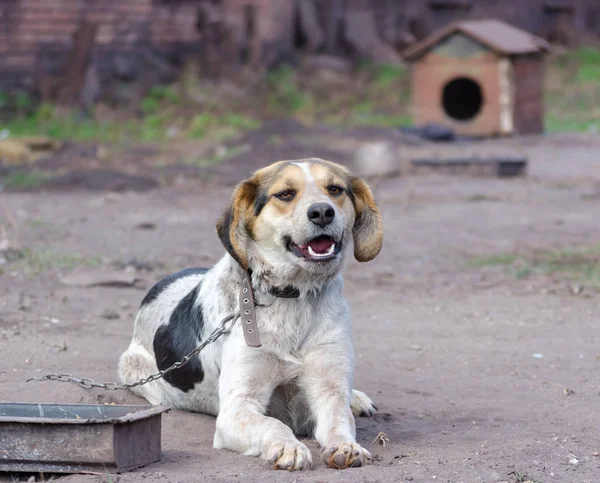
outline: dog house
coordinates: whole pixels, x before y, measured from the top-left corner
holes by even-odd
[[[506,23],[496,20],[473,20],[455,23],[435,33],[409,48],[404,54],[405,59],[411,63],[414,118],[415,124],[436,123],[453,128],[458,134],[480,136],[542,133],[543,129],[544,106],[543,98],[544,55],[551,46],[544,40]]]

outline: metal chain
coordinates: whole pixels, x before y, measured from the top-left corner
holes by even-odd
[[[143,385],[164,377],[164,375],[185,365],[193,357],[197,355],[208,345],[214,342],[223,335],[231,331],[237,320],[241,314],[238,313],[228,316],[223,319],[218,326],[197,348],[169,367],[156,373],[132,383],[120,385],[115,382],[98,383],[89,378],[76,378],[69,374],[51,374],[36,378],[30,378],[25,382],[38,381],[53,381],[74,383],[86,389],[97,388],[108,390],[124,390]]]

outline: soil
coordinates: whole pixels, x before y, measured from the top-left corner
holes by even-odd
[[[470,257],[536,249],[557,249],[598,246],[600,239],[600,140],[596,137],[555,136],[495,142],[518,150],[529,158],[528,176],[508,179],[442,175],[383,177],[373,183],[385,222],[385,243],[381,255],[370,264],[347,263],[345,291],[353,313],[356,354],[356,387],[370,395],[380,410],[374,417],[357,419],[357,440],[376,456],[372,466],[342,471],[329,470],[318,462],[314,470],[300,473],[275,472],[259,459],[212,448],[215,419],[206,415],[172,411],[162,417],[162,461],[119,476],[71,475],[61,482],[265,482],[496,482],[533,480],[547,482],[596,482],[600,474],[600,294],[589,282],[569,281],[563,273],[515,278],[505,266],[474,267],[468,264]],[[13,257],[0,268],[0,401],[71,403],[145,403],[129,393],[88,390],[57,382],[25,383],[26,378],[53,372],[68,372],[102,381],[115,379],[117,358],[129,343],[136,309],[148,288],[165,273],[187,266],[210,266],[224,254],[213,229],[217,217],[229,199],[233,173],[240,180],[244,173],[224,162],[225,177],[202,183],[194,179],[136,192],[120,185],[120,193],[74,189],[1,194],[0,218],[13,248],[27,249],[23,258]],[[95,272],[118,271],[132,275],[132,283],[115,286],[67,284],[65,276],[73,270]],[[298,157],[293,144],[276,145],[287,158]],[[27,481],[28,475],[1,475],[0,481]],[[247,163],[270,164],[263,151]],[[374,442],[381,431],[390,439],[384,447]],[[44,254],[45,264],[28,262],[32,254]],[[317,462],[317,444],[307,441]]]

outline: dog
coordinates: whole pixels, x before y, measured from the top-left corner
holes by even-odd
[[[144,298],[135,320],[132,341],[119,360],[119,377],[123,383],[132,383],[178,362],[212,332],[227,315],[241,311],[238,295],[245,279],[250,281],[255,300],[256,328],[261,347],[249,346],[244,337],[248,335],[242,319],[227,333],[209,345],[185,365],[152,382],[131,389],[151,403],[217,416],[213,447],[261,457],[275,469],[296,470],[313,468],[311,452],[296,436],[313,436],[321,446],[321,458],[327,466],[340,469],[370,464],[371,454],[355,441],[355,415],[371,416],[377,409],[366,394],[352,389],[354,358],[349,309],[342,292],[341,265],[352,241],[358,262],[372,261],[382,249],[383,221],[368,184],[339,164],[314,158],[280,162],[261,169],[235,187],[230,204],[216,224],[217,233],[227,253],[212,269],[185,269],[158,282]]]

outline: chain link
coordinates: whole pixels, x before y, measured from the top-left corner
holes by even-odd
[[[144,385],[164,377],[164,375],[185,365],[191,359],[198,354],[208,345],[214,342],[223,335],[231,331],[237,320],[241,314],[237,313],[228,316],[223,319],[218,326],[197,348],[169,367],[156,373],[132,383],[120,385],[115,382],[98,383],[89,378],[77,378],[69,374],[51,374],[36,378],[30,378],[25,382],[38,381],[53,381],[73,383],[87,389],[97,388],[107,390],[124,390],[139,386]]]

